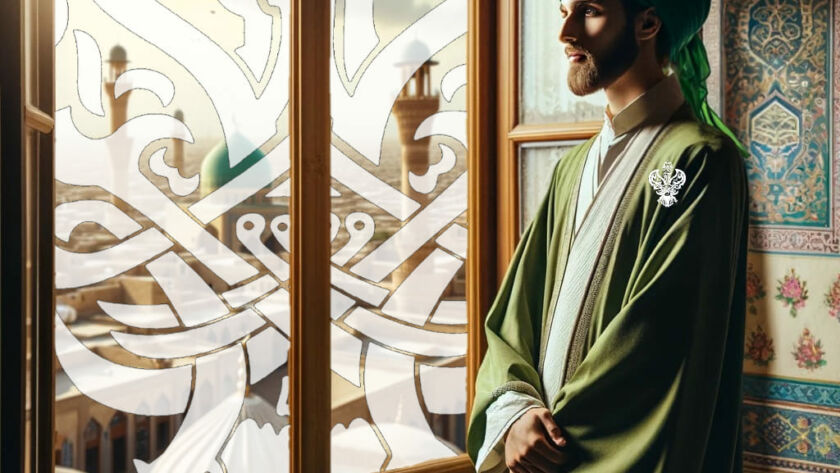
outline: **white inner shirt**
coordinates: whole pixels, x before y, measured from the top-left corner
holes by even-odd
[[[600,185],[599,172],[599,168],[603,166],[604,160],[610,147],[622,139],[625,135],[616,137],[610,120],[605,112],[604,123],[599,134],[588,153],[584,167],[580,189],[577,201],[577,206],[575,220],[575,234],[580,226],[587,210],[591,204]],[[608,170],[604,170],[605,175]]]

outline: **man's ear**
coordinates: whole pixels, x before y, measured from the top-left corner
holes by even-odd
[[[661,29],[662,25],[661,19],[657,15],[654,8],[651,7],[639,13],[636,18],[636,38],[640,41],[644,41],[654,39]]]

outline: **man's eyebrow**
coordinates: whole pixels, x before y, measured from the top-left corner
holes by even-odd
[[[603,2],[603,0],[571,0],[569,8],[574,9],[578,5],[585,5],[594,4],[601,5]],[[559,3],[559,7],[561,11],[564,10],[565,5],[562,0]]]

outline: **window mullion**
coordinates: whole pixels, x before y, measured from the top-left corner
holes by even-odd
[[[291,16],[290,138],[291,150],[291,345],[289,362],[290,384],[290,472],[297,473],[330,471],[329,437],[330,433],[330,317],[330,264],[329,216],[330,210],[330,111],[329,86],[330,2],[326,0],[292,0]]]
[[[495,214],[497,150],[493,130],[497,106],[494,69],[496,53],[496,5],[485,3],[482,9],[480,0],[469,0],[467,61],[468,79],[468,163],[469,175],[468,198],[468,222],[467,292],[469,339],[467,366],[467,418],[469,418],[475,393],[475,380],[486,346],[484,330],[484,318],[489,309],[495,293],[496,237]]]

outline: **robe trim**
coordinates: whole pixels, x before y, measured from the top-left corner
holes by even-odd
[[[584,300],[596,266],[620,203],[626,194],[626,189],[636,173],[638,166],[648,154],[648,150],[665,127],[665,122],[646,126],[633,136],[616,164],[611,168],[591,203],[568,253],[568,265],[574,265],[564,269],[564,273],[571,271],[576,279],[562,279],[548,315],[548,332],[540,351],[540,373],[543,380],[546,402],[553,403],[568,378],[568,364],[578,321],[580,317]],[[563,356],[554,358],[547,364],[547,354],[549,350],[556,353],[562,349]],[[558,314],[558,304],[563,304],[559,308],[563,313]]]
[[[570,155],[565,159],[580,159],[575,175],[579,177],[574,182],[575,189],[569,196],[566,205],[566,216],[560,238],[560,244],[555,271],[556,279],[552,287],[552,291],[547,314],[553,314],[564,276],[573,237],[575,233],[575,223],[577,216],[577,201],[581,186],[581,181],[586,159],[596,139],[597,135],[582,144],[577,150],[578,155]],[[544,362],[544,349],[547,345],[549,329],[552,317],[548,316],[542,320],[539,363],[538,370],[542,374]]]
[[[542,397],[538,390],[528,383],[523,381],[510,381],[494,389],[490,398],[495,399],[508,392],[514,391],[531,396],[537,399],[541,399]]]

